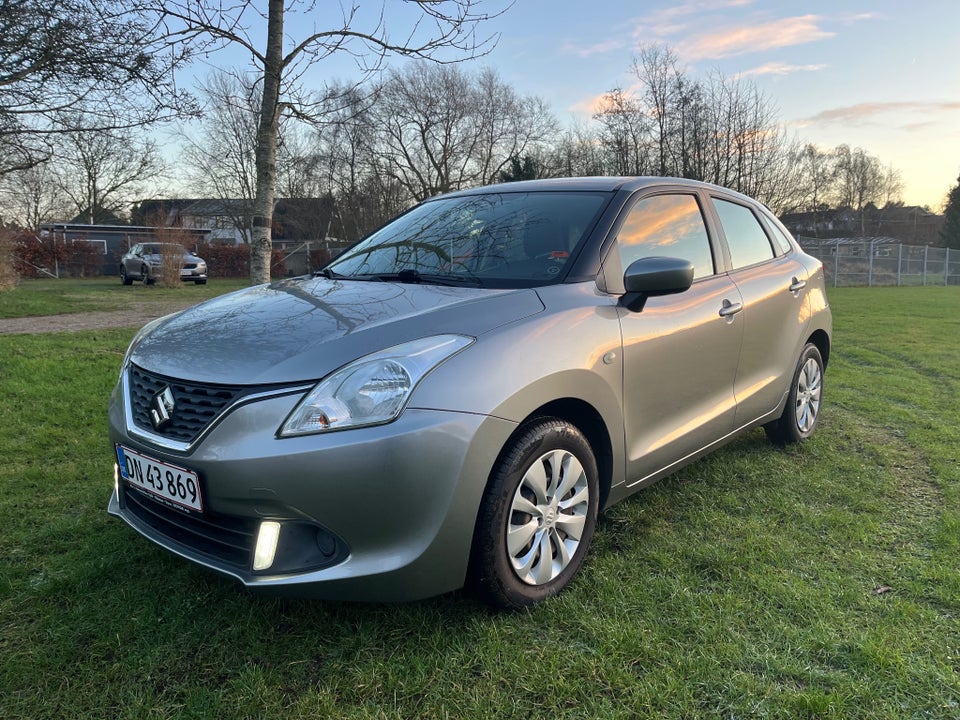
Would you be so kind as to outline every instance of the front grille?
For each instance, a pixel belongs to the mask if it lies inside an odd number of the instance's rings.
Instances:
[[[149,373],[132,364],[129,370],[129,397],[134,423],[143,429],[170,439],[188,443],[193,442],[206,428],[215,419],[229,406],[244,395],[255,390],[239,386],[194,384]],[[172,391],[175,405],[168,424],[159,429],[154,428],[151,418],[151,411],[154,398],[168,386]]]
[[[125,487],[123,495],[126,509],[137,518],[167,538],[223,563],[242,569],[249,569],[257,530],[257,521],[206,513],[202,516],[189,514],[166,506],[138,490]]]

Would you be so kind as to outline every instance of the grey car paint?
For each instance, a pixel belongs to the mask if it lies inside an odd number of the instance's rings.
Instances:
[[[139,366],[171,377],[189,377],[194,381],[227,384],[264,384],[314,381],[355,358],[408,340],[440,333],[481,335],[501,325],[544,310],[534,290],[492,290],[392,283],[347,282],[319,277],[286,280],[229,294],[188,310],[153,331],[139,343],[130,359]],[[197,325],[204,326],[204,343],[196,343]]]
[[[738,431],[764,423],[782,413],[799,351],[817,332],[828,341],[831,330],[820,265],[794,247],[780,259],[732,272],[715,215],[705,213],[719,260],[717,274],[695,282],[684,294],[650,298],[641,313],[622,306],[624,268],[611,248],[627,201],[668,188],[696,194],[707,209],[711,192],[747,203],[769,224],[777,220],[746,198],[701,184],[680,181],[599,179],[569,182],[612,195],[590,239],[561,282],[532,288],[494,289],[314,278],[291,279],[226,295],[161,322],[135,343],[128,360],[161,376],[213,383],[271,386],[264,396],[236,404],[192,444],[169,443],[132,424],[126,403],[130,374],[125,371],[113,395],[109,413],[111,441],[174,464],[187,465],[203,479],[205,498],[217,513],[248,518],[305,518],[346,539],[350,556],[323,570],[283,574],[255,573],[226,565],[156,531],[124,509],[123,492],[114,492],[108,508],[149,539],[195,562],[233,576],[252,587],[292,590],[321,597],[385,600],[422,598],[464,585],[479,504],[493,465],[515,430],[537,411],[576,418],[594,449],[602,477],[602,505],[609,505],[725,442]],[[281,439],[276,433],[311,384],[356,358],[405,341],[442,333],[456,333],[476,338],[472,345],[434,368],[413,391],[401,416],[390,424]],[[535,184],[537,188],[566,187],[562,181]],[[517,182],[509,192],[531,186]]]

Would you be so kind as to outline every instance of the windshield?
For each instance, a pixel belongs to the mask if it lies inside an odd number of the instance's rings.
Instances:
[[[396,279],[414,282],[445,282],[495,286],[532,286],[556,281],[563,277],[567,265],[611,196],[607,192],[528,192],[473,195],[440,199],[424,203],[398,218],[348,250],[326,267],[327,275],[365,279]]]
[[[165,252],[172,254],[185,254],[186,250],[181,245],[166,243],[148,243],[143,245],[143,253],[150,255],[159,255]]]

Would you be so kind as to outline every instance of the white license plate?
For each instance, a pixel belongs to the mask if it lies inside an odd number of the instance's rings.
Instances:
[[[196,473],[187,469],[163,462],[124,447],[118,444],[116,450],[120,475],[132,486],[184,508],[199,512],[203,510],[199,481]]]

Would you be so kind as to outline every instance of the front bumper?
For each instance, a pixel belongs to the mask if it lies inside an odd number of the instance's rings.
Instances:
[[[159,545],[194,562],[240,580],[246,586],[307,596],[357,600],[409,600],[440,594],[464,585],[477,510],[493,463],[516,424],[503,419],[473,414],[408,408],[397,421],[387,425],[278,440],[275,433],[299,399],[299,395],[274,397],[242,405],[229,413],[192,449],[183,453],[140,439],[126,425],[122,393],[117,391],[109,409],[111,441],[198,474],[204,501],[204,514],[178,523],[177,511],[167,511],[164,522],[149,522],[132,506],[143,497],[119,480],[107,510]],[[236,531],[240,546],[256,537],[258,525],[265,520],[280,522],[281,543],[302,544],[303,556],[294,549],[283,558],[284,571],[253,571],[250,553],[228,557],[211,549],[177,524],[213,521],[205,531],[214,535]]]
[[[183,268],[180,272],[180,276],[182,280],[192,281],[199,280],[207,280],[207,273],[206,268],[201,269],[199,268]]]

